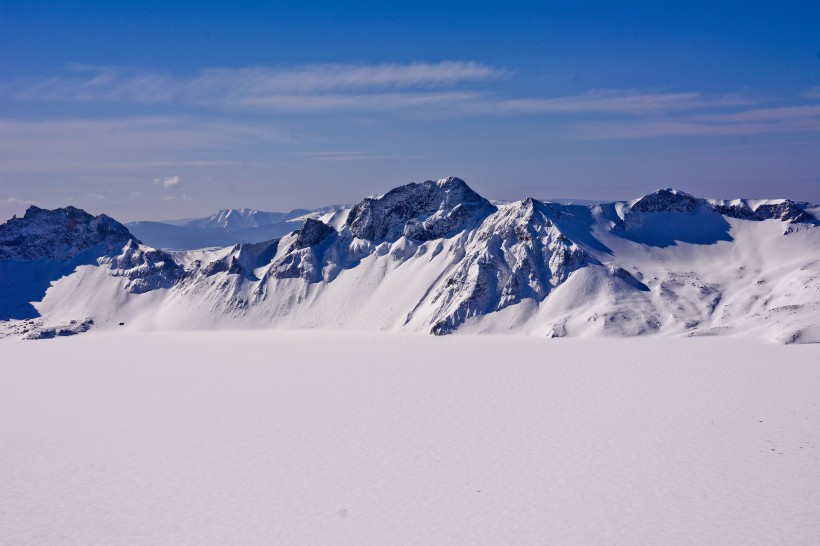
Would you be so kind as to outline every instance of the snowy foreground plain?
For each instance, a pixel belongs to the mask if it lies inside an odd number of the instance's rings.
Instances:
[[[442,338],[404,334],[250,331],[183,333],[94,333],[42,342],[0,339],[0,541],[4,544],[610,544],[817,545],[820,535],[820,345],[787,346],[727,338],[595,340],[456,335]]]

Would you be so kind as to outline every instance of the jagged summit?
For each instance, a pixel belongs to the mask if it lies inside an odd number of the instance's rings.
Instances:
[[[15,217],[0,226],[0,259],[33,260],[43,258],[58,260],[69,259],[83,251],[104,244],[107,251],[119,249],[130,240],[136,240],[126,227],[104,214],[94,216],[81,209],[71,206],[50,210],[30,206],[22,218]]]
[[[475,192],[462,180],[455,176],[435,181],[430,180],[420,183],[413,183],[398,187],[377,198],[367,198],[353,208],[346,221],[346,230],[355,237],[372,241],[397,239],[402,236],[421,241],[449,236],[466,228],[475,225],[497,210],[495,206]]]
[[[714,201],[710,203],[714,210],[726,216],[740,219],[758,221],[774,219],[796,223],[819,224],[818,219],[807,213],[804,209],[808,204],[800,204],[788,199],[758,201],[738,199],[730,201]]]
[[[304,248],[317,245],[326,239],[331,235],[337,233],[334,229],[320,221],[308,218],[298,232],[296,244],[300,247]]]
[[[692,212],[700,206],[704,201],[685,192],[671,188],[665,188],[646,195],[632,202],[630,210],[642,212]]]
[[[672,188],[664,188],[627,203],[626,209],[627,213],[645,213],[668,212],[693,213],[701,207],[708,211],[712,211],[727,217],[755,221],[774,219],[796,223],[817,224],[819,220],[804,210],[812,205],[805,203],[798,203],[789,199],[761,200],[742,199],[724,200],[697,198],[688,193]]]

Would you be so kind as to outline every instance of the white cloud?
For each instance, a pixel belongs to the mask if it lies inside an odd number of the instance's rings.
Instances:
[[[172,188],[178,187],[182,185],[182,181],[181,176],[175,175],[164,179],[157,178],[153,179],[156,184],[160,184],[167,189]]]

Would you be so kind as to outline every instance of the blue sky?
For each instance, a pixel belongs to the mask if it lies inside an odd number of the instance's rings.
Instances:
[[[820,202],[820,3],[690,2],[526,2],[509,5],[489,2],[381,3],[343,2],[37,2],[0,0],[0,216],[7,218],[32,204],[49,207],[71,204],[126,220],[201,216],[219,208],[244,206],[275,211],[353,201],[407,182],[457,175],[488,198],[629,199],[668,185],[708,197],[782,197]]]

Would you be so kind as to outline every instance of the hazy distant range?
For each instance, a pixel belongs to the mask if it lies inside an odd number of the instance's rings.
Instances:
[[[162,249],[187,250],[212,247],[225,247],[240,243],[258,242],[281,237],[300,228],[307,218],[316,218],[330,212],[345,208],[348,205],[333,205],[317,209],[295,209],[288,212],[266,212],[247,208],[235,209],[223,209],[205,218],[174,220],[161,222],[151,221],[139,221],[126,224],[131,233],[147,245]]]

